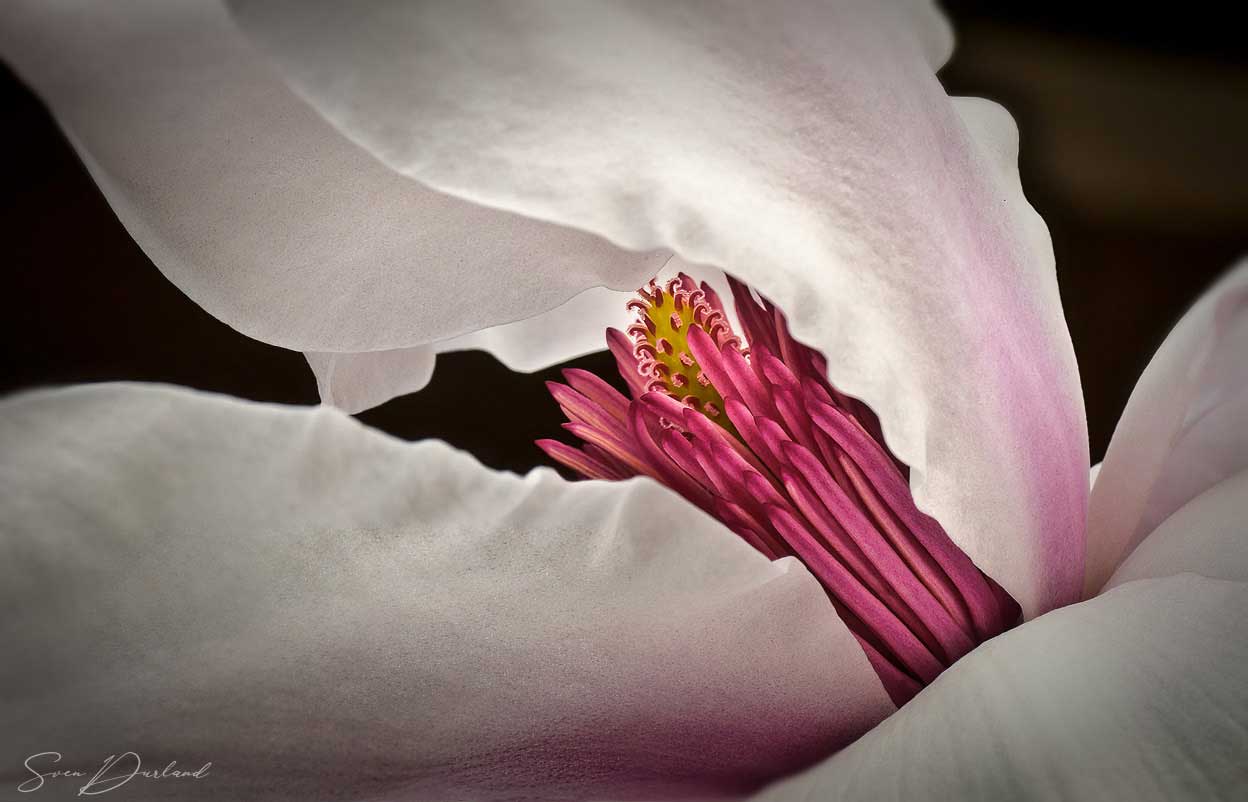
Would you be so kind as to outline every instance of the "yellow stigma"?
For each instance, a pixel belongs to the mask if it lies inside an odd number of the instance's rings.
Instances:
[[[683,272],[662,288],[653,282],[638,292],[639,297],[629,302],[629,308],[637,312],[637,321],[627,329],[633,339],[639,372],[648,381],[647,390],[663,392],[700,412],[735,435],[735,429],[725,413],[724,399],[702,370],[689,347],[687,338],[691,325],[700,328],[719,345],[738,345],[739,340],[733,335],[718,299],[707,285],[699,286]]]

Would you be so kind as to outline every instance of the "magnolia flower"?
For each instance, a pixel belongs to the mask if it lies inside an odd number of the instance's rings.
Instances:
[[[626,291],[685,272],[721,284],[728,273],[783,310],[794,342],[818,355],[821,375],[909,484],[913,505],[1021,614],[1021,623],[901,691],[864,649],[868,630],[842,619],[832,587],[791,555],[773,560],[696,504],[649,477],[572,483],[543,468],[523,477],[490,471],[440,442],[403,443],[366,429],[335,408],[289,409],[164,387],[105,385],[28,393],[0,404],[0,481],[3,485],[3,783],[31,780],[29,757],[56,750],[36,771],[95,766],[129,749],[149,766],[213,764],[206,777],[130,780],[133,799],[633,799],[758,793],[758,798],[1232,798],[1248,784],[1245,504],[1248,267],[1230,274],[1182,319],[1138,382],[1091,491],[1079,381],[1058,298],[1048,234],[1018,187],[1012,120],[988,101],[947,97],[933,75],[952,47],[946,24],[928,4],[867,2],[757,4],[280,2],[11,0],[0,9],[0,52],[46,100],[124,224],[165,274],[208,310],[249,336],[306,352],[325,400],[352,412],[422,386],[439,351],[487,347],[514,369],[534,369],[598,347],[605,327],[623,325]],[[73,796],[82,779],[40,775],[40,794]]]

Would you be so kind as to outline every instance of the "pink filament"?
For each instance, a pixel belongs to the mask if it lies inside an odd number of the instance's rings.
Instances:
[[[700,368],[699,382],[708,382],[724,398],[724,409],[673,396],[655,377],[655,365],[643,322],[629,328],[634,340],[612,328],[606,338],[632,396],[627,398],[597,376],[581,370],[564,371],[567,384],[547,383],[570,422],[564,426],[583,441],[581,449],[548,439],[537,442],[551,457],[589,479],[614,480],[647,474],[715,517],[770,559],[796,556],[822,584],[896,705],[904,704],[946,668],[977,645],[1016,624],[1021,612],[1016,602],[953,543],[938,522],[916,509],[908,485],[908,470],[884,445],[878,418],[864,403],[839,393],[826,379],[826,359],[791,336],[782,312],[768,301],[758,302],[747,286],[729,278],[747,349],[728,327],[721,301],[711,288],[682,274],[664,288],[683,307],[697,308],[695,321],[711,321],[706,331],[696,325],[687,327],[689,349]],[[644,322],[650,303],[662,303],[664,289],[651,285],[629,304]],[[728,418],[737,436],[707,416]]]

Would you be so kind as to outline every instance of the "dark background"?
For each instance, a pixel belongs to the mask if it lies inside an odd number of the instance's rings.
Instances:
[[[1081,370],[1094,461],[1099,460],[1136,378],[1168,330],[1201,291],[1248,248],[1248,62],[1236,21],[1212,4],[1191,3],[1150,12],[1135,4],[949,2],[945,4],[959,33],[958,51],[940,76],[951,93],[984,95],[1005,103],[1020,124],[1023,186],[1048,223],[1053,237],[1062,296]],[[0,344],[0,393],[45,384],[122,379],[170,382],[254,399],[308,404],[317,402],[314,380],[301,355],[250,340],[209,316],[164,279],[125,232],[38,101],[0,66],[0,240],[5,248]],[[406,438],[440,436],[491,465],[519,470],[547,461],[531,440],[558,434],[562,417],[541,384],[557,374],[514,375],[484,353],[443,355],[429,388],[364,414],[362,420]],[[594,355],[576,363],[605,376],[613,372],[610,359]]]

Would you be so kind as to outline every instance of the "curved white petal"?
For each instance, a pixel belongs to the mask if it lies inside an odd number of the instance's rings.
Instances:
[[[913,469],[916,496],[981,566],[1015,595],[1029,615],[1075,598],[1081,588],[1088,457],[1081,396],[1072,351],[1060,308],[1048,233],[1021,193],[1016,167],[1016,132],[1009,116],[988,101],[948,99],[933,74],[950,50],[948,26],[928,3],[863,1],[716,4],[621,2],[426,3],[379,0],[348,4],[294,0],[240,0],[230,3],[244,28],[273,53],[299,91],[336,125],[395,169],[447,193],[601,234],[627,248],[669,248],[691,262],[718,266],[758,287],[788,312],[796,334],[828,355],[831,380],[876,408],[891,446]]]
[[[608,325],[624,328],[631,319],[625,304],[635,296],[636,287],[623,292],[596,286],[585,291],[558,307],[522,320],[472,332],[435,344],[438,352],[478,349],[489,350],[505,365],[515,371],[531,372],[568,358],[604,350],[606,342],[605,329]],[[692,265],[677,256],[668,256],[652,275],[661,284],[683,272],[694,273],[719,293],[721,298],[731,298],[730,286],[722,271],[709,267]],[[740,330],[735,311],[730,308],[724,312],[731,324]]]
[[[505,365],[514,371],[531,372],[561,361],[601,350],[605,342],[603,321],[615,319],[617,326],[625,317],[625,304],[633,292],[596,287],[584,291],[552,310],[515,322],[489,327],[437,342],[408,348],[354,353],[305,353],[306,357],[317,379],[321,400],[351,413],[361,412],[394,398],[423,388],[431,378],[437,354],[456,351],[480,349],[489,351]]]
[[[1168,576],[1187,572],[1213,578],[1248,582],[1248,469],[1222,481],[1184,505],[1150,533],[1118,567],[1105,586],[1110,588],[1138,579]]]
[[[589,287],[604,285],[631,291],[655,274],[669,254],[624,252],[596,236],[458,200],[396,175],[338,133],[291,91],[263,56],[247,42],[216,0],[8,0],[0,5],[0,53],[44,98],[125,226],[161,271],[211,313],[251,337],[293,349],[315,352],[360,352],[411,348],[527,317],[556,306]],[[591,330],[601,339],[601,324],[578,319],[569,324],[586,332],[563,353],[557,336],[545,344],[541,358],[556,362],[571,356]],[[379,392],[364,386],[351,394]]]
[[[558,307],[523,320],[486,328],[428,345],[396,350],[359,353],[305,354],[317,378],[321,399],[350,413],[361,412],[396,397],[422,389],[432,375],[436,354],[473,349],[487,350],[512,371],[531,372],[558,362],[604,349],[606,324],[622,328],[628,323],[626,304],[636,293],[596,287],[584,291]],[[689,265],[678,257],[670,257],[655,277],[661,283],[683,271],[696,273],[724,298],[731,298],[730,286],[721,270]],[[725,310],[732,325],[740,331],[734,310]]]
[[[1137,383],[1113,435],[1090,503],[1086,592],[1094,593],[1142,540],[1166,518],[1210,487],[1248,468],[1248,316],[1248,265],[1246,261],[1217,283],[1188,311],[1166,338]]]
[[[913,802],[924,800],[1130,800],[1134,802],[1181,800],[1241,800],[1248,786],[1248,639],[1243,638],[1243,623],[1248,614],[1248,585],[1188,576],[1128,583],[1098,598],[1047,614],[989,642],[958,662],[900,711],[851,746],[813,770],[767,790],[758,800],[895,800]]]
[[[23,396],[0,404],[0,643],[0,751],[3,788],[26,779],[21,759],[50,749],[64,754],[61,767],[92,766],[123,749],[138,752],[147,767],[214,763],[206,780],[133,784],[127,799],[386,799],[643,797],[664,788],[692,793],[737,788],[825,755],[893,710],[873,672],[815,581],[794,561],[770,563],[713,521],[652,482],[568,484],[546,469],[522,477],[490,471],[440,442],[404,443],[366,429],[337,410],[264,406],[167,388],[110,385]],[[72,779],[54,782],[68,798]]]
[[[412,348],[360,353],[341,353],[307,352],[305,357],[315,376],[321,401],[353,414],[364,411],[393,398],[416,391],[424,387],[432,377],[437,353],[432,346],[420,345]]]

